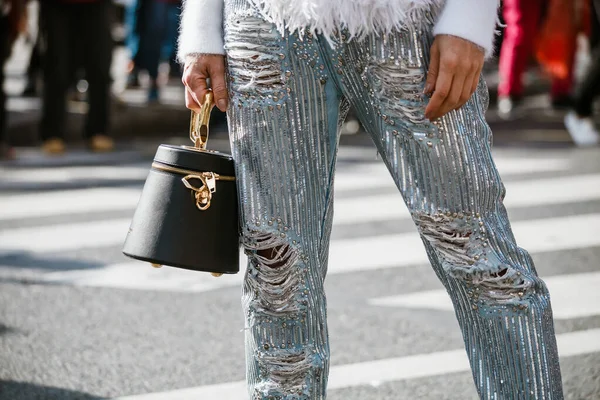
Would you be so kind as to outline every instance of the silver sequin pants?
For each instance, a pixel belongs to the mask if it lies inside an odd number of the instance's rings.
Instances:
[[[333,185],[340,126],[351,104],[380,153],[410,211],[436,273],[451,297],[464,339],[478,393],[482,399],[563,399],[549,292],[536,273],[530,255],[516,245],[503,204],[504,188],[490,152],[491,133],[484,116],[488,103],[488,92],[483,80],[467,105],[432,124],[423,116],[427,99],[423,93],[436,8],[413,16],[407,27],[393,34],[350,41],[341,31],[332,48],[324,38],[287,34],[283,37],[243,0],[225,0],[225,36],[231,104],[229,109],[230,137],[237,170],[242,219],[242,241],[249,260],[243,287],[243,302],[246,320],[247,380],[251,399],[325,399],[329,365],[329,349],[324,288],[334,201]]]

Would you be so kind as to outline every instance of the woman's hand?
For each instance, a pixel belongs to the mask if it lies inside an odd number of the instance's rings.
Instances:
[[[484,62],[485,56],[484,50],[475,44],[462,38],[449,35],[438,35],[435,39],[430,52],[430,63],[424,93],[428,95],[433,94],[425,111],[425,116],[432,121],[441,117],[450,111],[459,108],[467,102],[476,89]]]
[[[213,93],[215,104],[221,111],[226,112],[228,105],[228,101],[225,72],[225,59],[223,55],[204,54],[188,56],[185,63],[182,81],[186,89],[186,108],[196,111],[199,111],[206,94],[209,90],[209,85],[206,79],[210,79],[210,87]]]

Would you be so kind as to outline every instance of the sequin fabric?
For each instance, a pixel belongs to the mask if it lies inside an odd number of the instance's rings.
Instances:
[[[310,35],[300,38],[293,34],[282,35],[244,0],[225,0],[225,37],[231,105],[228,113],[232,150],[236,162],[241,210],[242,242],[249,259],[243,287],[243,305],[246,321],[247,376],[250,399],[266,400],[325,399],[330,358],[326,317],[326,299],[323,286],[327,270],[329,241],[333,216],[333,185],[340,126],[351,103],[376,146],[410,211],[436,273],[450,295],[463,336],[480,399],[514,400],[529,399],[561,400],[563,396],[550,300],[546,286],[538,276],[528,253],[516,245],[503,203],[505,191],[490,152],[492,136],[484,117],[488,104],[488,89],[483,81],[466,105],[432,124],[423,115],[428,99],[422,95],[437,8],[419,14],[417,21],[394,33],[349,41],[343,31],[338,34],[333,48],[322,38]]]

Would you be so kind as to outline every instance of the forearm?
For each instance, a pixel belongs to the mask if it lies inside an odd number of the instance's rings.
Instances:
[[[183,4],[183,10],[181,20],[181,25],[178,50],[178,60],[183,63],[188,55],[197,53],[212,54],[224,54],[223,33],[223,0],[185,0]]]

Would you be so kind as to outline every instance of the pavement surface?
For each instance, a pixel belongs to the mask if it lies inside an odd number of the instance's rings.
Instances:
[[[172,268],[155,269],[124,257],[120,250],[157,142],[124,143],[117,152],[96,156],[77,149],[60,158],[48,158],[31,149],[20,149],[18,161],[0,164],[0,400],[60,399],[185,400],[237,400],[245,398],[244,383],[243,322],[240,303],[241,274],[218,278]],[[332,357],[329,399],[338,400],[429,399],[468,400],[477,398],[466,362],[461,336],[448,299],[428,264],[419,239],[400,198],[372,146],[360,143],[362,135],[346,135],[341,149],[336,180],[336,205],[327,290]],[[506,203],[518,243],[528,249],[552,292],[566,400],[600,400],[600,235],[600,149],[578,149],[554,144],[546,149],[495,147],[495,157],[507,188]],[[361,176],[369,176],[369,198],[354,189]],[[385,250],[371,254],[362,251],[366,243]],[[226,151],[228,143],[216,139],[211,146]]]

